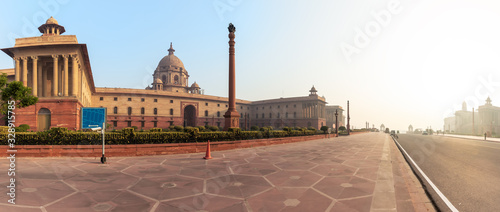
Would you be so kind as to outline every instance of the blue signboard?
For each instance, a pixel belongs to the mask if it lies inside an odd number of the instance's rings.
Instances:
[[[81,116],[82,129],[86,129],[100,127],[103,129],[103,125],[106,121],[106,108],[84,107],[82,107]]]

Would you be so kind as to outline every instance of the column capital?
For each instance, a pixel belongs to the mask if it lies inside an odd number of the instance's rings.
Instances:
[[[70,56],[74,59],[78,59],[78,55],[76,54],[70,54]]]
[[[38,60],[38,56],[31,56],[31,59],[34,60]]]
[[[57,59],[58,59],[59,55],[52,55],[51,54],[52,58]]]
[[[22,59],[19,57],[14,57],[12,58],[16,61],[20,61]]]
[[[64,59],[68,59],[70,55],[61,55]]]
[[[29,58],[26,56],[20,57],[22,60],[27,60]]]

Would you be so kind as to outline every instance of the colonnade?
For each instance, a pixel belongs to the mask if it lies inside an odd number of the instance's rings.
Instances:
[[[78,74],[80,65],[77,54],[65,54],[61,55],[51,55],[52,61],[46,56],[31,56],[15,57],[15,80],[23,82],[23,86],[28,86],[32,88],[32,94],[35,96],[76,96],[78,92]],[[71,57],[71,78],[69,75],[69,61]],[[50,83],[51,81],[50,92],[46,89],[49,89],[48,83],[50,79]],[[28,73],[31,73],[30,79],[28,79]],[[50,65],[52,65],[52,70],[50,70]],[[71,89],[70,86],[70,80],[71,82]],[[62,64],[59,64],[60,60]]]
[[[303,103],[302,108],[303,119],[304,118],[324,118],[324,109],[325,111],[324,105],[323,105],[316,103]]]

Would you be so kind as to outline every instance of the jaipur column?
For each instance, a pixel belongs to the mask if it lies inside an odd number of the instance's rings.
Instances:
[[[22,81],[24,86],[27,86],[27,77],[28,71],[27,69],[28,57],[21,57],[21,58],[23,61],[23,66],[22,77]]]
[[[72,57],[72,83],[71,96],[76,96],[77,94],[76,89],[77,91],[77,79],[78,75],[77,72],[78,68],[77,59],[77,55],[75,54],[70,56]]]
[[[63,94],[64,96],[68,96],[68,77],[69,79],[68,74],[69,76],[68,71],[68,59],[69,55],[62,55],[62,56],[64,59],[64,79]]]
[[[53,71],[52,88],[52,96],[58,96],[58,55],[52,55],[53,61]]]
[[[33,96],[38,96],[38,72],[38,57],[36,56],[32,56],[33,67],[32,72],[32,90]]]
[[[239,128],[239,120],[240,114],[237,112],[235,104],[235,47],[234,49],[235,41],[234,42],[235,34],[235,29],[234,25],[230,22],[228,29],[229,33],[228,37],[229,37],[229,74],[229,107],[227,111],[224,115],[225,119],[225,123],[224,130],[228,130],[230,128]]]
[[[15,81],[20,81],[20,59],[21,58],[17,57],[15,59],[14,57],[15,63]]]

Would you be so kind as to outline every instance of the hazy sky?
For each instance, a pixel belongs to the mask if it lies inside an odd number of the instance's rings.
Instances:
[[[53,15],[66,30],[66,34],[77,35],[78,41],[87,44],[96,87],[146,88],[152,81],[152,74],[161,58],[168,54],[169,43],[173,42],[175,53],[183,62],[190,76],[190,83],[197,82],[208,95],[227,96],[228,48],[227,26],[230,21],[236,26],[236,75],[237,99],[252,100],[309,95],[308,91],[314,84],[320,96],[325,96],[329,104],[345,107],[348,99],[351,103],[351,125],[363,128],[366,121],[378,127],[382,124],[393,129],[406,130],[410,123],[416,128],[443,128],[443,118],[460,108],[463,101],[468,101],[469,110],[483,104],[487,96],[491,96],[494,105],[500,106],[500,1],[418,0],[381,1],[365,0],[292,1],[238,0],[175,1],[108,1],[41,0],[37,1],[3,1],[0,10],[0,49],[14,46],[13,38],[39,36],[37,28]],[[13,60],[3,53],[0,57],[0,68],[13,68]]]

